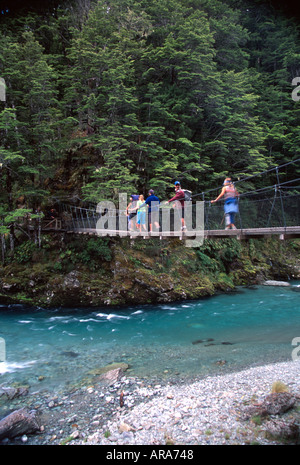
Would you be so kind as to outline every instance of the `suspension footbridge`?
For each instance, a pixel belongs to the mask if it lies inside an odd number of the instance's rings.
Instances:
[[[91,205],[87,207],[71,205],[67,203],[59,202],[59,217],[49,222],[43,229],[45,231],[62,230],[70,234],[82,234],[103,236],[136,237],[148,238],[153,237],[165,238],[170,237],[177,237],[181,239],[198,237],[207,238],[234,237],[238,239],[245,239],[275,235],[282,239],[300,237],[300,177],[297,177],[297,169],[300,176],[300,158],[290,162],[244,178],[234,183],[240,195],[238,199],[239,207],[235,219],[236,229],[225,229],[223,204],[221,200],[214,204],[210,203],[220,192],[220,187],[191,195],[193,200],[185,203],[185,218],[189,219],[186,229],[182,230],[179,209],[167,207],[162,201],[157,212],[157,221],[159,226],[150,232],[148,223],[142,231],[134,225],[131,230],[128,221],[126,208],[110,207]],[[263,181],[267,174],[272,174],[276,182],[272,184],[253,189],[253,178],[259,178],[257,185],[264,185]],[[286,168],[293,166],[294,179],[286,180]]]

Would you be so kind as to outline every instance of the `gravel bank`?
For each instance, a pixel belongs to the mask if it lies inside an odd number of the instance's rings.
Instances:
[[[290,392],[298,396],[300,392],[300,361],[293,361],[251,368],[240,372],[206,378],[188,385],[178,386],[164,386],[155,397],[149,400],[146,398],[152,393],[145,387],[137,388],[137,394],[144,396],[145,400],[129,410],[126,407],[126,392],[124,393],[125,403],[124,410],[119,410],[114,417],[105,424],[101,430],[86,438],[77,442],[83,444],[122,445],[164,445],[168,444],[185,445],[201,445],[210,444],[214,445],[233,444],[282,444],[282,438],[277,439],[267,439],[265,426],[267,423],[244,418],[244,414],[248,407],[259,403],[270,393],[273,382],[279,380],[286,384]],[[298,425],[300,418],[299,409],[299,397],[294,408],[280,417],[286,422],[293,420]],[[276,420],[275,415],[268,418],[271,422]]]
[[[38,433],[9,440],[3,439],[0,444],[56,445],[60,444],[77,445],[205,445],[283,444],[287,442],[282,433],[277,437],[268,433],[270,424],[278,430],[276,422],[297,425],[297,437],[289,440],[288,444],[296,444],[299,439],[300,413],[300,361],[290,361],[249,368],[242,371],[211,376],[191,381],[170,379],[169,380],[128,377],[125,372],[120,378],[108,384],[96,382],[91,385],[74,388],[67,392],[53,393],[39,392],[17,398],[5,404],[2,413],[25,407],[38,413],[42,427]],[[270,392],[274,381],[282,381],[288,388],[289,394],[295,397],[294,407],[280,415],[269,415],[263,418],[248,413],[250,409],[262,402]],[[119,400],[123,395],[123,405]]]

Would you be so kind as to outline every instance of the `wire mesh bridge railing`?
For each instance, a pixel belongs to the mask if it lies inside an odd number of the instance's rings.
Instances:
[[[300,177],[287,181],[280,181],[280,169],[288,164],[270,169],[275,171],[277,183],[260,188],[247,190],[249,177],[235,183],[236,188],[239,192],[238,203],[238,211],[235,215],[235,222],[236,230],[225,230],[224,202],[220,200],[212,205],[211,201],[220,192],[220,188],[213,189],[193,195],[192,200],[185,202],[184,213],[188,228],[182,232],[181,225],[181,210],[177,208],[171,208],[161,201],[156,219],[159,223],[159,228],[155,231],[157,235],[164,236],[190,236],[201,233],[206,236],[278,234],[300,235]],[[120,208],[108,202],[106,207],[105,201],[86,208],[60,203],[60,216],[62,220],[62,227],[66,230],[71,232],[107,235],[133,236],[138,235],[149,236],[149,225],[147,220],[145,229],[139,230],[134,224],[131,232],[126,207]],[[300,159],[290,163],[299,163]],[[255,175],[263,176],[265,172]]]
[[[225,230],[225,223],[223,201],[213,204],[209,201],[186,202],[185,209],[185,218],[191,218],[184,235],[193,235],[202,231],[206,235],[217,235],[216,231],[224,235],[235,235],[250,232],[271,234],[273,232],[283,234],[288,232],[296,234],[300,233],[300,193],[281,191],[276,187],[273,192],[269,191],[241,194],[238,201],[239,209],[235,216],[235,225],[238,231],[230,230]],[[85,208],[62,204],[61,211],[62,227],[68,231],[102,235],[141,235],[146,236],[149,231],[148,223],[141,232],[133,225],[134,231],[130,231],[126,210],[110,209]],[[165,236],[183,235],[180,220],[180,209],[166,208],[162,205],[157,215],[160,227],[157,232]],[[164,217],[165,213],[168,219],[167,224],[169,228],[164,228]],[[201,219],[197,213],[199,209],[199,204],[203,211]]]

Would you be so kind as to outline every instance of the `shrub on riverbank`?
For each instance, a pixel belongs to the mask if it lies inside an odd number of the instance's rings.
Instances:
[[[28,248],[26,241],[19,245],[14,258],[10,258],[2,267],[0,273],[0,298],[3,303],[17,302],[48,306],[66,306],[79,305],[86,306],[119,305],[172,301],[198,298],[234,289],[235,285],[245,285],[258,284],[267,279],[292,279],[299,278],[300,262],[299,258],[300,240],[281,241],[275,237],[239,241],[233,238],[205,240],[202,246],[197,248],[186,248],[184,242],[174,238],[164,239],[152,238],[148,240],[123,238],[103,238],[84,236],[65,236],[57,234],[45,238],[40,248],[34,247]]]

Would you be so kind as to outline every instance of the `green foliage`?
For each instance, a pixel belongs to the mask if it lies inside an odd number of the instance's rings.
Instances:
[[[69,244],[67,249],[60,254],[60,258],[62,262],[66,264],[69,262],[73,264],[82,264],[89,267],[92,271],[101,268],[103,262],[110,262],[112,258],[112,254],[111,250],[109,246],[109,238],[90,238],[87,240],[76,240]]]
[[[199,249],[199,253],[200,252],[212,258],[217,258],[219,255],[220,250],[222,250],[223,246],[223,241],[220,240],[206,239],[203,243]]]
[[[31,261],[32,259],[33,253],[37,250],[36,246],[33,242],[29,241],[27,241],[16,247],[14,254],[14,259],[17,263],[21,264],[22,263],[27,263]]]
[[[22,221],[22,219],[28,215],[31,211],[32,210],[21,208],[13,211],[7,212],[7,213],[4,218],[4,223],[8,225],[11,224],[12,224],[18,221]]]
[[[0,33],[0,74],[5,80],[7,87],[5,109],[0,108],[0,132],[1,136],[0,153],[0,160],[5,170],[2,180],[5,184],[6,199],[8,203],[25,194],[32,203],[36,202],[37,190],[41,187],[42,183],[54,169],[53,165],[55,149],[55,141],[58,136],[55,131],[57,118],[59,114],[55,80],[57,76],[49,63],[49,58],[45,54],[43,48],[36,39],[33,31],[22,32],[20,28],[17,34],[6,34]],[[43,196],[47,195],[44,190]]]
[[[255,415],[251,417],[251,421],[257,426],[261,426],[262,424],[262,416],[260,415]]]
[[[291,81],[299,72],[299,29],[296,21],[276,11],[266,2],[206,0],[115,0],[109,4],[104,0],[85,2],[61,2],[55,7],[50,2],[27,14],[25,10],[18,16],[3,15],[0,36],[0,76],[6,80],[7,102],[0,102],[0,161],[2,165],[1,200],[11,212],[19,196],[25,196],[28,208],[34,208],[59,191],[79,194],[80,198],[95,202],[105,199],[117,199],[120,192],[146,192],[151,186],[162,197],[169,196],[174,179],[180,179],[188,189],[198,192],[214,187],[226,173],[236,177],[256,173],[276,164],[290,160],[299,154],[299,104],[291,99]],[[225,260],[231,259],[227,251]],[[287,173],[286,180],[294,174]]]
[[[235,239],[226,239],[224,244],[224,248],[221,250],[220,255],[221,260],[226,263],[230,263],[239,258],[241,253],[242,247],[240,241],[239,241]]]
[[[197,250],[196,253],[202,269],[207,269],[213,272],[214,272],[218,271],[219,267],[219,263],[215,259],[211,258],[199,250]]]
[[[300,241],[299,239],[295,239],[295,240],[290,241],[290,245],[296,252],[300,252]]]
[[[226,238],[221,240],[205,240],[203,244],[200,248],[196,250],[196,256],[200,263],[202,270],[206,270],[213,273],[222,272],[229,269],[232,262],[240,257],[242,251],[242,247],[239,241],[235,239]]]

